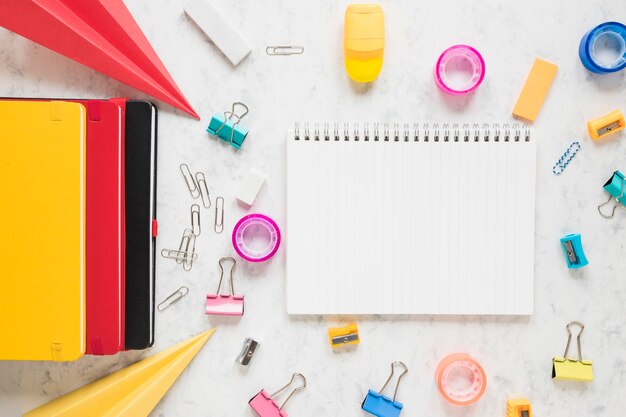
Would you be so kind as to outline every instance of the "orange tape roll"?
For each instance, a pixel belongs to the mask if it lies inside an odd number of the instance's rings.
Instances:
[[[468,355],[463,353],[456,353],[447,356],[438,364],[436,371],[436,382],[441,395],[449,402],[456,405],[471,405],[480,399],[484,393],[487,384],[486,375],[480,364]]]

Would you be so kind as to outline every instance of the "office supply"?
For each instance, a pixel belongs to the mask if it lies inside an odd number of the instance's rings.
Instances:
[[[106,0],[104,5],[99,1],[86,4],[81,0],[9,0],[0,3],[0,26],[84,65],[113,78],[180,109],[198,119],[199,117],[176,86],[162,77],[157,82],[151,74],[155,76],[154,65],[147,67],[145,56],[139,57],[138,49],[146,53],[153,50],[143,35],[139,38],[140,31],[121,0]],[[131,21],[136,27],[131,37],[119,27],[130,28]],[[90,13],[84,14],[89,8],[94,8]],[[109,23],[118,20],[115,25]]]
[[[591,361],[585,360],[582,359],[581,343],[580,340],[585,327],[581,322],[574,321],[567,324],[566,329],[568,333],[568,339],[563,357],[555,356],[553,359],[552,378],[556,380],[568,380],[584,382],[590,382],[594,380],[593,370]],[[580,327],[580,331],[577,336],[578,359],[571,359],[567,357],[572,338],[571,325],[576,325]]]
[[[157,311],[163,311],[171,306],[176,303],[186,295],[189,293],[189,287],[183,286],[177,290],[169,296],[157,306]]]
[[[247,215],[240,219],[234,227],[232,235],[232,244],[238,255],[244,259],[251,262],[262,262],[267,260],[274,256],[280,246],[281,238],[281,233],[276,223],[268,216],[256,213]]]
[[[187,231],[191,229],[186,229],[183,237],[184,241],[184,250],[186,253],[185,257],[182,260],[183,270],[187,272],[191,270],[193,266],[193,263],[197,258],[195,250],[196,244],[196,236],[192,231],[190,235]]]
[[[357,125],[329,124],[308,126],[289,133],[287,148],[287,219],[289,246],[287,252],[287,312],[294,314],[533,314],[536,141],[527,129],[517,126],[437,125],[363,124]],[[346,297],[357,288],[359,297]]]
[[[147,417],[215,331],[215,328],[207,331],[93,382],[75,390],[26,413],[23,417]]]
[[[244,366],[248,366],[254,355],[259,346],[259,343],[253,339],[248,336],[244,341],[243,347],[240,354],[237,358],[237,362]]]
[[[551,86],[557,72],[558,66],[544,60],[536,58],[512,112],[513,116],[517,117],[529,122],[534,122],[541,108]]]
[[[234,29],[211,5],[207,0],[190,0],[184,7],[185,12],[222,52],[235,67],[250,54],[251,49],[241,37]]]
[[[85,107],[87,112],[86,123],[87,140],[86,151],[86,233],[85,247],[86,287],[86,354],[101,355],[112,355],[124,349],[124,338],[125,272],[124,268],[125,252],[124,145],[124,124],[125,106],[109,100],[76,100]]]
[[[580,234],[569,234],[560,239],[563,250],[568,268],[573,269],[577,269],[585,266],[589,263],[584,253]]]
[[[219,196],[216,199],[215,212],[215,216],[214,231],[219,234],[222,233],[224,226],[224,201],[223,197]]]
[[[434,77],[436,85],[444,92],[451,95],[463,95],[471,92],[477,89],[482,82],[485,76],[485,63],[481,54],[473,47],[466,45],[455,45],[446,49],[439,57],[434,68]],[[457,79],[453,74],[458,73],[466,73],[462,80]]]
[[[626,26],[618,22],[605,22],[595,27],[586,33],[582,38],[579,45],[579,57],[584,66],[591,72],[601,74],[617,72],[626,68]]]
[[[191,195],[194,199],[198,198],[201,194],[200,195],[200,190],[196,181],[187,164],[180,164],[180,169],[188,189]]]
[[[206,301],[206,306],[205,313],[208,315],[217,315],[240,316],[244,314],[244,295],[235,295],[234,289],[233,278],[234,272],[236,268],[236,261],[231,257],[224,257],[219,260],[220,271],[220,278],[217,290],[215,294],[207,294]],[[230,291],[230,295],[224,294],[220,292],[224,276],[224,265],[222,264],[226,261],[232,261],[232,266],[229,273]]]
[[[507,400],[506,407],[506,417],[532,417],[532,407],[530,402],[526,399],[511,399]]]
[[[0,305],[0,332],[4,342],[0,344],[0,360],[42,360],[69,361],[78,359],[85,352],[85,280],[86,110],[82,104],[58,101],[0,101],[0,151],[0,248],[0,262],[3,266],[0,293],[6,295]],[[53,248],[62,248],[63,256],[59,255]]]
[[[182,263],[188,258],[192,261],[196,261],[198,257],[197,253],[191,253],[185,250],[162,249],[161,254],[164,258],[173,259],[177,260],[178,263]]]
[[[481,365],[475,360],[468,355],[463,353],[456,353],[447,356],[441,360],[437,367],[435,374],[437,386],[442,396],[449,402],[455,405],[464,406],[473,404],[481,398],[485,391],[487,383],[486,375]]]
[[[203,172],[196,172],[195,177],[196,183],[199,190],[202,201],[205,208],[210,208],[211,204],[209,190],[206,182],[206,178]]]
[[[196,237],[200,235],[201,234],[200,211],[200,206],[197,204],[193,204],[191,207],[191,216],[192,234]]]
[[[620,110],[614,110],[614,111],[600,118],[589,121],[587,125],[589,134],[593,140],[598,140],[624,129],[626,123],[623,115]]]
[[[147,101],[126,101],[125,146],[126,256],[125,349],[144,349],[152,345],[154,340],[155,288],[155,261],[156,231],[154,227],[156,219],[157,145],[157,107]]]
[[[183,233],[179,247],[179,251],[183,251],[187,254],[191,254],[194,253],[189,250],[192,249],[196,246],[191,242],[195,235],[194,236],[192,229],[186,228]],[[185,261],[185,257],[181,259],[177,259],[177,263],[181,263],[181,264]]]
[[[265,181],[265,177],[255,173],[249,170],[239,190],[237,195],[237,199],[246,205],[251,207],[256,199]]]
[[[356,323],[352,323],[348,325],[343,327],[331,328],[328,329],[328,333],[330,344],[333,349],[346,345],[355,345],[360,343],[360,339],[359,334],[358,327]]]
[[[294,373],[289,383],[270,395],[263,389],[248,402],[250,406],[259,417],[289,417],[283,409],[293,395],[305,389],[306,385],[306,379],[301,373]],[[302,385],[295,388],[291,391],[285,400],[279,407],[274,398],[279,395],[291,385],[293,384],[296,379],[300,379],[302,381]]]
[[[247,106],[241,102],[236,102],[232,104],[231,111],[226,111],[223,113],[214,113],[207,129],[207,132],[220,138],[224,141],[229,143],[237,149],[240,149],[248,133],[248,129],[240,125],[240,121],[246,116],[249,110]],[[236,113],[236,112],[237,105],[242,108],[242,113]]]
[[[609,219],[613,218],[617,207],[622,207],[623,209],[626,202],[626,197],[624,196],[626,179],[625,179],[623,174],[619,171],[615,171],[610,179],[605,184],[603,187],[610,195],[608,200],[604,203],[598,206],[598,211],[604,218]],[[614,198],[615,200],[611,214],[605,214],[602,208],[610,203]]]
[[[575,156],[579,152],[581,148],[580,142],[574,141],[562,155],[552,168],[554,174],[559,175],[564,171]]]
[[[381,6],[377,4],[351,4],[346,8],[344,22],[344,64],[349,77],[354,81],[364,83],[374,81],[382,71],[385,42],[384,14]]]
[[[195,251],[196,235],[194,235],[192,229],[186,228],[181,239],[178,250],[172,249],[162,249],[161,252],[162,257],[176,260],[177,264],[182,264],[185,271],[191,270],[193,266],[193,262],[199,258]]]
[[[304,53],[304,46],[267,46],[266,49],[266,55],[296,55]]]
[[[398,390],[401,380],[408,372],[407,366],[403,362],[397,361],[391,364],[391,372],[383,387],[377,392],[371,389],[368,392],[362,404],[362,409],[371,414],[378,417],[399,417],[404,405],[396,400]],[[395,388],[393,397],[391,398],[384,396],[383,392],[393,377],[395,372],[395,367],[403,368],[404,370],[398,377]]]

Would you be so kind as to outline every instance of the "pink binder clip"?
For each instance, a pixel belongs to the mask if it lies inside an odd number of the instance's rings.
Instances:
[[[306,386],[306,379],[301,373],[294,373],[289,383],[284,386],[274,393],[270,395],[264,390],[261,391],[249,401],[249,405],[259,417],[287,417],[288,415],[283,409],[286,404],[295,393],[303,390]],[[290,386],[293,384],[296,378],[300,378],[303,382],[301,386],[294,388],[280,407],[278,405],[273,398],[280,394]]]
[[[244,314],[244,295],[234,295],[233,277],[236,266],[236,261],[231,257],[224,257],[219,260],[219,264],[221,271],[217,292],[216,294],[207,294],[206,301],[206,315],[218,315],[241,316]],[[230,270],[230,285],[231,291],[230,295],[221,294],[220,291],[223,280],[224,272],[223,262],[229,260],[234,264]]]

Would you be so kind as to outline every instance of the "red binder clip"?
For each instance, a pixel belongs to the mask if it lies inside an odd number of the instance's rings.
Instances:
[[[283,409],[286,404],[291,398],[296,393],[303,390],[306,386],[306,379],[301,373],[294,373],[289,383],[284,386],[274,393],[270,395],[264,390],[261,391],[249,401],[249,405],[259,417],[287,417],[288,415]],[[279,408],[273,398],[280,394],[290,386],[293,384],[296,378],[300,378],[302,381],[302,385],[293,389]]]
[[[219,260],[219,264],[221,271],[217,292],[216,294],[208,294],[206,298],[206,315],[218,315],[241,316],[244,314],[244,295],[234,295],[233,277],[236,266],[236,261],[231,257],[224,257]],[[230,270],[230,295],[221,294],[220,291],[224,275],[224,271],[223,262],[228,260],[232,261],[232,267]]]

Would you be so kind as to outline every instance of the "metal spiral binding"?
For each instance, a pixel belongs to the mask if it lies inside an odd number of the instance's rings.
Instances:
[[[370,141],[417,142],[421,141],[426,142],[432,141],[437,142],[511,142],[530,141],[530,130],[528,126],[515,123],[511,125],[507,124],[474,124],[463,123],[462,125],[445,123],[441,125],[437,124],[401,123],[371,123],[333,123],[325,122],[321,125],[313,122],[312,128],[308,122],[294,124],[294,140],[299,141],[332,141]]]

